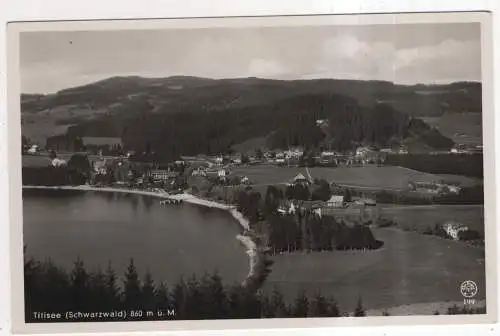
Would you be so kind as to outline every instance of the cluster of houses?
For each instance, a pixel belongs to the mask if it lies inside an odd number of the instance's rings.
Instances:
[[[311,201],[283,200],[276,210],[279,215],[293,215],[297,213],[306,211],[311,212],[320,217],[325,216],[333,216],[340,220],[352,220],[364,222],[370,221],[374,223],[381,217],[380,209],[375,200],[364,197],[355,197],[348,201],[341,192],[333,192],[329,199],[325,201]],[[287,185],[309,185],[313,182],[300,173]]]
[[[450,153],[453,154],[482,154],[483,152],[483,145],[481,144],[456,144],[450,149]]]
[[[456,195],[460,193],[461,189],[460,185],[431,182],[409,182],[408,187],[409,191],[418,193],[424,195],[434,196],[449,195]]]
[[[345,202],[343,195],[333,195],[326,201],[308,201],[286,200],[282,201],[277,210],[277,213],[284,216],[289,215],[295,215],[296,213],[305,211],[313,213],[320,217],[325,216],[333,216],[338,219],[341,220],[375,223],[381,216],[381,209],[372,199],[358,199],[351,202]]]
[[[273,164],[279,166],[297,166],[304,158],[305,152],[303,147],[291,147],[285,150],[276,149],[272,151],[268,150],[264,150],[260,151],[259,155],[250,155],[248,156],[237,153],[230,155],[225,155],[209,156],[201,155],[194,157],[181,157],[184,161],[193,163],[200,162],[207,164],[209,169],[215,166],[225,166],[229,167],[244,164],[248,165],[265,164]],[[340,165],[357,166],[367,164],[384,164],[388,154],[394,153],[401,154],[408,154],[406,148],[402,147],[396,150],[390,149],[378,149],[372,146],[365,146],[363,147],[358,147],[355,151],[343,152],[324,150],[317,153],[312,157],[316,165],[323,166],[336,166]]]

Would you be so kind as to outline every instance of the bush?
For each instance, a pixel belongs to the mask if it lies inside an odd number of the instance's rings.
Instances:
[[[464,231],[460,231],[458,234],[459,240],[464,241],[468,241],[482,239],[482,236],[478,231],[469,229],[469,230]]]

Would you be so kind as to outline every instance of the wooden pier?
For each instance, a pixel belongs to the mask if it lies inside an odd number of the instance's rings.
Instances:
[[[177,205],[182,204],[182,199],[178,199],[169,198],[162,200],[160,202],[161,205]]]

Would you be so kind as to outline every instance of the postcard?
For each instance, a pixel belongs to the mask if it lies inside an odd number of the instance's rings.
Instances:
[[[52,22],[16,22],[8,24],[9,136],[13,320],[15,333],[33,333],[272,328],[423,324],[494,323],[496,315],[496,264],[492,78],[491,14],[485,12],[455,13],[345,15]]]

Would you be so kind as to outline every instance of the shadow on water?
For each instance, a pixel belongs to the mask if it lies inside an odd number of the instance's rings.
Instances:
[[[153,197],[143,196],[142,198],[144,206],[148,210],[153,206],[154,202],[155,201]]]
[[[85,191],[80,190],[50,189],[23,189],[22,192],[23,197],[26,196],[37,196],[42,197],[61,198],[65,198],[85,195]]]

